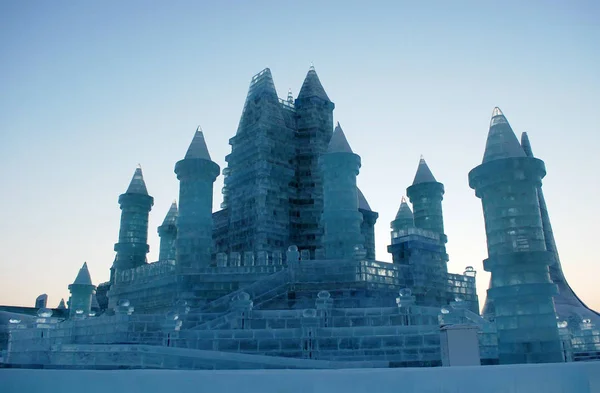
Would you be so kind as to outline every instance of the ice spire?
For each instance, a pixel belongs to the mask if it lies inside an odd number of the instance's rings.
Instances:
[[[403,196],[401,200],[401,204],[395,218],[395,220],[399,220],[401,219],[406,220],[410,220],[412,221],[414,219],[412,210],[411,209],[407,203],[405,197]]]
[[[327,153],[336,153],[340,152],[349,153],[353,153],[351,148],[338,121],[329,144],[328,146]]]
[[[372,211],[372,210],[365,197],[361,190],[357,187],[358,201],[358,205],[359,209],[365,210],[368,211]]]
[[[57,309],[66,309],[66,306],[64,298],[61,298],[61,299],[57,307]]]
[[[84,262],[84,263],[79,272],[74,282],[72,283],[75,285],[92,285],[91,277],[89,271],[88,272],[87,262]]]
[[[302,99],[313,97],[317,97],[325,101],[330,101],[321,83],[312,63],[297,98]]]
[[[126,192],[126,193],[131,194],[137,194],[148,195],[148,193],[144,179],[141,166],[138,164],[131,181]]]
[[[511,127],[501,110],[496,106],[493,111],[483,159],[482,163],[500,159],[516,157],[526,157],[525,153]]]
[[[211,161],[210,155],[206,144],[203,132],[200,126],[198,126],[192,141],[189,147],[185,156],[185,159],[193,159],[197,158],[204,159]]]
[[[174,200],[171,205],[163,222],[162,225],[175,225],[178,213],[178,209],[176,201]]]
[[[534,157],[533,154],[530,142],[528,136],[527,132],[523,132],[521,136],[521,144],[522,148],[527,156],[530,157]]]
[[[422,183],[437,182],[426,162],[422,155],[421,156],[413,182],[413,185]]]

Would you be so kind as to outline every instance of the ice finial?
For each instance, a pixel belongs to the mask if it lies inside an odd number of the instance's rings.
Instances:
[[[419,164],[412,185],[422,183],[437,182],[426,162],[422,154],[419,161]]]
[[[130,183],[126,192],[127,193],[137,194],[148,195],[147,189],[145,183],[143,176],[142,169],[140,164],[138,164],[135,171],[132,179]]]
[[[315,70],[314,66],[311,62],[311,65],[297,97],[299,100],[315,97],[322,99],[322,100],[330,102],[330,101],[323,87]]]
[[[401,199],[401,203],[406,203],[406,199],[405,196],[402,196]]]
[[[353,153],[353,152],[349,144],[338,121],[332,136],[332,137],[328,146],[327,153],[336,153],[340,152],[349,153]]]
[[[493,111],[483,159],[482,163],[484,163],[499,159],[521,157],[525,157],[526,155],[511,127],[501,110],[496,106]]]
[[[291,88],[289,88],[288,91],[287,102],[292,103],[294,102],[294,98],[293,97]]]
[[[203,159],[211,161],[210,155],[206,144],[203,132],[200,126],[198,126],[192,141],[185,155],[185,159]]]
[[[88,272],[87,262],[84,262],[84,263],[80,270],[79,271],[77,276],[73,284],[78,285],[92,285],[91,277],[89,271]]]
[[[203,131],[200,125],[198,125],[196,131],[199,132],[203,132]]]
[[[315,70],[314,64],[311,60],[309,70],[310,72],[310,70],[315,71]]]

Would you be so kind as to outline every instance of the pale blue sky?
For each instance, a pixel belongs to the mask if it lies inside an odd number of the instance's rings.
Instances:
[[[67,285],[72,282],[83,262],[87,261],[95,284],[108,279],[119,223],[118,195],[124,192],[138,163],[142,164],[148,189],[156,200],[150,219],[150,262],[158,258],[157,228],[179,190],[173,164],[183,157],[197,125],[202,124],[213,159],[223,168],[230,138],[235,133],[251,75],[270,66],[280,96],[297,92],[312,61],[328,94],[335,103],[334,119],[340,121],[354,151],[361,155],[363,166],[358,181],[372,208],[381,214],[376,229],[378,259],[388,261],[389,226],[423,153],[436,178],[446,185],[444,208],[451,271],[460,272],[469,264],[478,269],[478,291],[483,305],[488,278],[480,262],[487,256],[481,203],[468,186],[467,172],[481,162],[492,107],[500,105],[516,133],[528,131],[535,154],[546,162],[548,172],[544,188],[566,277],[583,300],[600,310],[599,263],[596,252],[599,184],[600,29],[600,7],[596,1],[458,1],[454,2],[254,1],[151,1],[54,2],[0,1],[0,259],[0,304],[32,305],[37,294],[47,292],[52,306],[68,295]],[[221,202],[222,177],[215,184],[215,210]]]

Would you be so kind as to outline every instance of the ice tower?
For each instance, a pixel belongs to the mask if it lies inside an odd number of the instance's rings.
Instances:
[[[290,234],[290,199],[294,199],[296,192],[294,187],[295,122],[293,104],[278,99],[270,70],[266,68],[252,78],[236,135],[229,140],[232,150],[226,158],[228,166],[224,171],[223,205],[225,218],[221,222],[228,227],[220,239],[216,239],[217,251],[230,252],[262,251],[281,250],[289,244]]]
[[[114,275],[115,271],[135,268],[147,263],[146,255],[149,251],[149,245],[147,244],[148,232],[148,221],[149,213],[153,205],[154,199],[148,193],[144,180],[141,167],[137,166],[132,179],[126,192],[118,197],[121,210],[121,218],[119,236],[119,241],[115,244],[114,248],[116,255],[111,271],[111,282],[114,282]]]
[[[409,229],[407,228],[414,228],[414,216],[412,211],[408,205],[404,197],[401,198],[401,204],[397,213],[394,221],[391,222],[391,227],[392,231],[396,232]]]
[[[583,302],[575,293],[568,283],[563,273],[559,256],[543,192],[541,186],[537,188],[537,193],[540,210],[546,250],[554,254],[554,259],[549,266],[550,277],[557,286],[559,293],[554,299],[556,310],[559,317],[563,321],[576,321],[580,323],[585,319],[590,319],[596,326],[600,326],[600,316],[594,311],[588,308]],[[528,135],[524,131],[521,138],[521,145],[525,153],[529,157],[534,157]]]
[[[358,207],[359,211],[362,215],[361,232],[364,238],[364,245],[366,253],[366,260],[375,260],[375,232],[374,227],[379,215],[377,212],[372,211],[370,206],[361,190],[357,188],[358,198]]]
[[[506,118],[497,107],[493,112],[482,164],[472,170],[469,174],[469,184],[482,201],[487,239],[488,257],[484,262],[484,270],[491,272],[491,284],[487,295],[494,304],[498,341],[499,360],[502,364],[556,362],[563,361],[553,298],[557,293],[557,288],[550,278],[548,267],[554,260],[553,252],[547,251],[537,191],[546,172],[543,161],[526,155]]]
[[[415,227],[432,231],[441,235],[445,238],[444,231],[442,207],[442,203],[444,192],[444,187],[442,183],[437,182],[435,178],[423,157],[421,157],[412,185],[407,188],[407,195],[414,208],[414,221]]]
[[[306,76],[295,102],[296,115],[295,115],[297,131],[296,136],[296,173],[294,182],[297,189],[296,194],[293,199],[291,220],[291,242],[300,248],[309,250],[314,258],[314,249],[321,247],[322,228],[320,226],[320,221],[323,208],[323,183],[318,161],[319,157],[325,152],[332,136],[333,128],[333,111],[335,106],[326,93],[313,66],[311,66]]]
[[[326,153],[321,156],[321,167],[323,179],[324,201],[323,213],[321,222],[324,230],[323,243],[326,259],[340,259],[353,258],[355,247],[359,245],[364,245],[364,238],[361,233],[362,214],[358,210],[358,189],[356,185],[356,180],[361,164],[360,156],[353,153],[341,127],[338,123],[335,129]]]
[[[178,214],[178,210],[176,202],[174,200],[162,224],[157,229],[160,239],[159,261],[170,260],[175,260],[176,256],[176,245],[177,229],[176,222]]]
[[[449,259],[445,247],[447,239],[444,233],[442,206],[444,186],[436,180],[424,159],[421,157],[412,185],[407,188],[407,194],[413,206],[414,214],[403,197],[395,220],[391,222],[392,234],[391,244],[387,250],[392,254],[393,262],[404,267],[401,271],[407,287],[411,289],[418,304],[439,307],[448,304],[451,295],[448,291],[448,278],[447,263]],[[473,309],[476,304],[469,304]]]
[[[220,169],[218,165],[211,160],[205,141],[202,130],[198,127],[191,143],[184,158],[176,163],[175,172],[180,183],[179,198],[179,211],[176,220],[177,229],[176,250],[177,266],[180,272],[193,272],[199,268],[208,266],[211,262],[212,234],[213,223],[212,218],[213,192],[213,184],[219,173]]]
[[[92,283],[90,274],[88,270],[87,263],[84,263],[75,279],[73,283],[68,286],[68,288],[71,294],[70,298],[68,302],[69,306],[69,317],[78,316],[88,316],[91,310],[92,302],[92,297],[95,291],[95,287]]]

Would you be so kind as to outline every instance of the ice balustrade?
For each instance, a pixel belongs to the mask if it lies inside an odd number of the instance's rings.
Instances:
[[[175,271],[175,261],[171,260],[166,260],[143,265],[132,269],[128,269],[116,272],[115,279],[115,283],[121,283],[134,281],[139,282],[145,281],[147,279],[167,274]]]
[[[392,231],[391,235],[393,243],[393,239],[412,235],[421,236],[438,242],[442,240],[441,235],[435,232],[429,230],[418,228],[413,227],[404,229]]]

